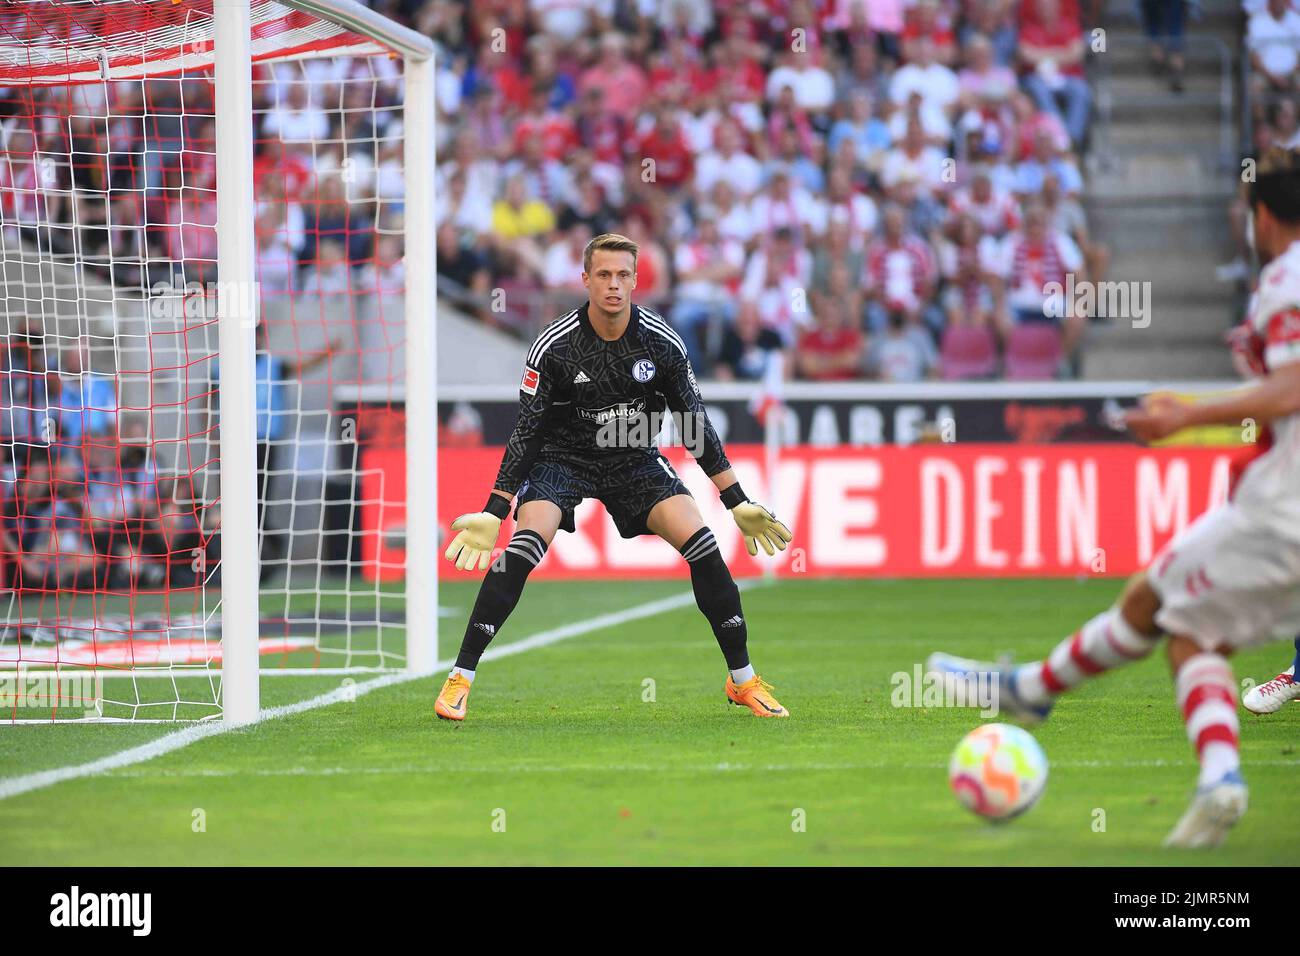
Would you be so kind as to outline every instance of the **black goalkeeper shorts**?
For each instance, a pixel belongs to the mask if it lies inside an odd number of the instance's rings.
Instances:
[[[561,531],[575,531],[574,509],[585,498],[597,498],[605,505],[622,537],[629,538],[650,533],[645,521],[653,507],[665,498],[690,493],[665,458],[655,450],[641,450],[618,455],[584,456],[561,449],[543,449],[517,494],[516,518],[519,506],[534,500],[545,500],[556,504],[562,510]]]

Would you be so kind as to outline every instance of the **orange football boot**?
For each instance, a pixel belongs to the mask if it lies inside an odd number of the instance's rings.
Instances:
[[[725,692],[729,702],[735,705],[748,707],[754,715],[761,717],[788,717],[789,713],[772,695],[772,686],[757,675],[744,683],[737,685],[729,674],[725,687]]]
[[[459,721],[464,719],[471,682],[459,673],[449,676],[435,702],[434,710],[437,716],[442,719]]]

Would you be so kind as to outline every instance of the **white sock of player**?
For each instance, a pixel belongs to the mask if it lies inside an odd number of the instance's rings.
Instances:
[[[1060,643],[1045,660],[1024,665],[1016,670],[1016,691],[1021,698],[1032,704],[1044,704],[1053,697],[1081,683],[1087,678],[1147,656],[1157,644],[1159,638],[1142,635],[1125,620],[1118,607],[1113,607],[1092,619],[1073,635]]]
[[[475,671],[473,670],[459,667],[453,667],[449,675],[452,676],[458,674],[464,677],[472,683],[475,676]]]
[[[732,670],[730,672],[733,682],[738,685],[742,684],[751,679],[755,676],[755,672],[751,663],[743,668]]]
[[[1189,739],[1196,748],[1201,768],[1198,784],[1204,785],[1216,782],[1226,774],[1239,769],[1238,733],[1239,729],[1234,677],[1230,665],[1222,655],[1207,652],[1194,655],[1184,663],[1175,678],[1176,699],[1186,725]]]

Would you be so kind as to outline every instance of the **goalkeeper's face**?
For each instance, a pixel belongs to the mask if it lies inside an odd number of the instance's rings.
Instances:
[[[583,273],[584,286],[588,289],[591,308],[611,317],[630,309],[630,296],[636,285],[635,261],[631,252],[606,250],[594,250],[590,271]]]

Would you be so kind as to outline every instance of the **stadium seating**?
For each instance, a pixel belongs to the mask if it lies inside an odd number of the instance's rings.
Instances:
[[[998,366],[997,345],[993,332],[986,327],[954,326],[944,330],[940,351],[942,377],[947,380],[958,380],[988,378],[996,373]]]
[[[1016,381],[1051,379],[1057,377],[1062,359],[1061,335],[1056,328],[1044,322],[1033,322],[1014,326],[1008,337],[1005,359],[1005,372],[1008,379]]]

